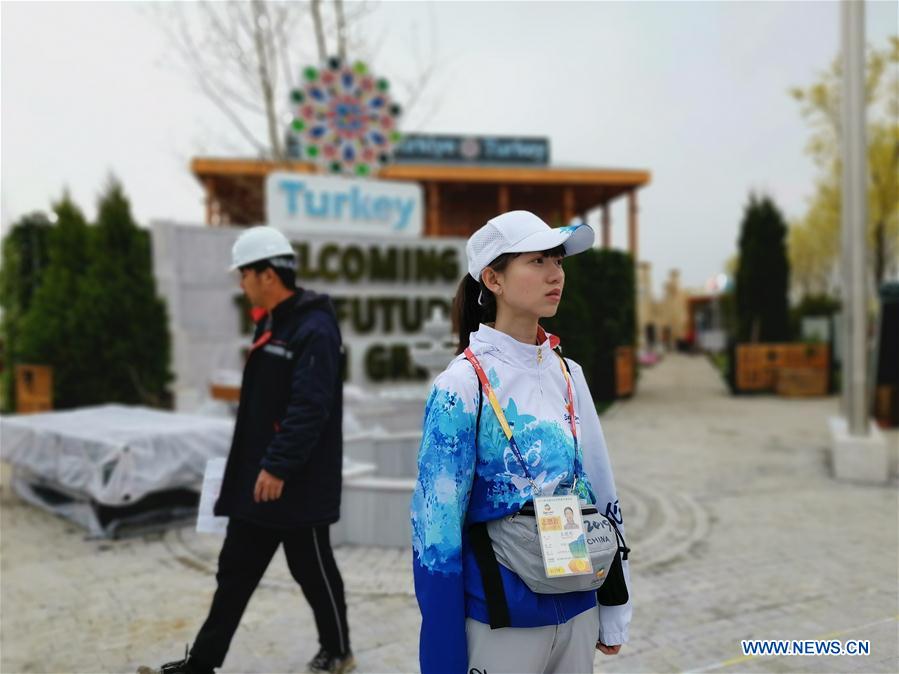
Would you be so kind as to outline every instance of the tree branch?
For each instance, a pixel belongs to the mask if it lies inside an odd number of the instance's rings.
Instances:
[[[337,29],[336,31],[338,56],[345,64],[347,57],[346,22],[344,12],[343,0],[334,0],[336,20]]]
[[[311,9],[319,60],[320,64],[324,64],[328,57],[321,11],[321,0],[312,0],[311,5]]]

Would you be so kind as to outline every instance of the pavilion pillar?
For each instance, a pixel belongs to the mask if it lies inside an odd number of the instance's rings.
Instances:
[[[638,261],[639,252],[638,247],[638,208],[636,190],[631,190],[628,194],[627,200],[628,202],[628,249],[632,256],[636,265]]]
[[[568,226],[575,215],[575,197],[573,188],[569,186],[564,188],[563,193],[562,218],[562,226]]]
[[[213,223],[214,213],[213,182],[212,178],[206,178],[203,182],[205,190],[205,216],[206,224],[210,226],[217,223]]]
[[[507,213],[510,209],[510,200],[509,187],[506,185],[500,185],[498,191],[498,213]]]
[[[440,201],[439,184],[435,182],[429,182],[427,185],[427,213],[426,234],[432,236],[441,234],[440,211]]]
[[[607,249],[611,248],[611,217],[609,203],[607,202],[602,205],[602,248]]]

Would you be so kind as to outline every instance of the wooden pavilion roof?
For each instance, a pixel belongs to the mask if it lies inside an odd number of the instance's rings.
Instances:
[[[519,166],[471,165],[456,165],[410,163],[386,165],[377,175],[381,180],[417,181],[423,186],[429,214],[427,233],[433,235],[467,235],[489,217],[512,207],[533,210],[549,220],[567,222],[570,218],[607,205],[617,197],[634,192],[650,182],[650,172],[643,170]],[[192,160],[190,169],[206,190],[207,206],[207,224],[227,224],[244,225],[259,224],[265,222],[264,185],[266,176],[273,171],[290,171],[310,174],[320,172],[315,165],[307,162],[276,162],[261,160],[199,157]]]

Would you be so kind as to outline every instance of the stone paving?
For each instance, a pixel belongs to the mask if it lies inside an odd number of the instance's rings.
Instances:
[[[897,433],[888,434],[893,450],[893,482],[883,488],[834,482],[828,468],[828,416],[837,412],[838,399],[789,400],[768,396],[732,398],[705,358],[673,355],[641,375],[639,396],[616,405],[602,418],[618,483],[630,546],[635,606],[629,641],[617,656],[596,655],[595,672],[898,672],[899,668],[899,485],[896,474]],[[22,503],[9,489],[9,472],[3,467],[0,505],[0,672],[134,672],[137,666],[179,657],[205,617],[212,594],[219,539],[183,528],[121,541],[87,540],[76,527]],[[412,591],[410,551],[343,546],[336,553],[347,587],[352,637],[360,672],[417,672],[418,612]],[[300,672],[316,648],[312,618],[279,553],[249,605],[222,672]],[[742,657],[740,639],[870,639],[870,656]]]

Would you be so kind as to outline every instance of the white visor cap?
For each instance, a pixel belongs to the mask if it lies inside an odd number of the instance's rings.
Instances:
[[[595,239],[595,233],[589,225],[583,224],[552,228],[540,218],[529,211],[517,210],[502,214],[490,220],[470,237],[466,245],[469,273],[476,281],[480,281],[482,271],[499,256],[506,253],[540,252],[563,246],[567,257],[590,249]]]

